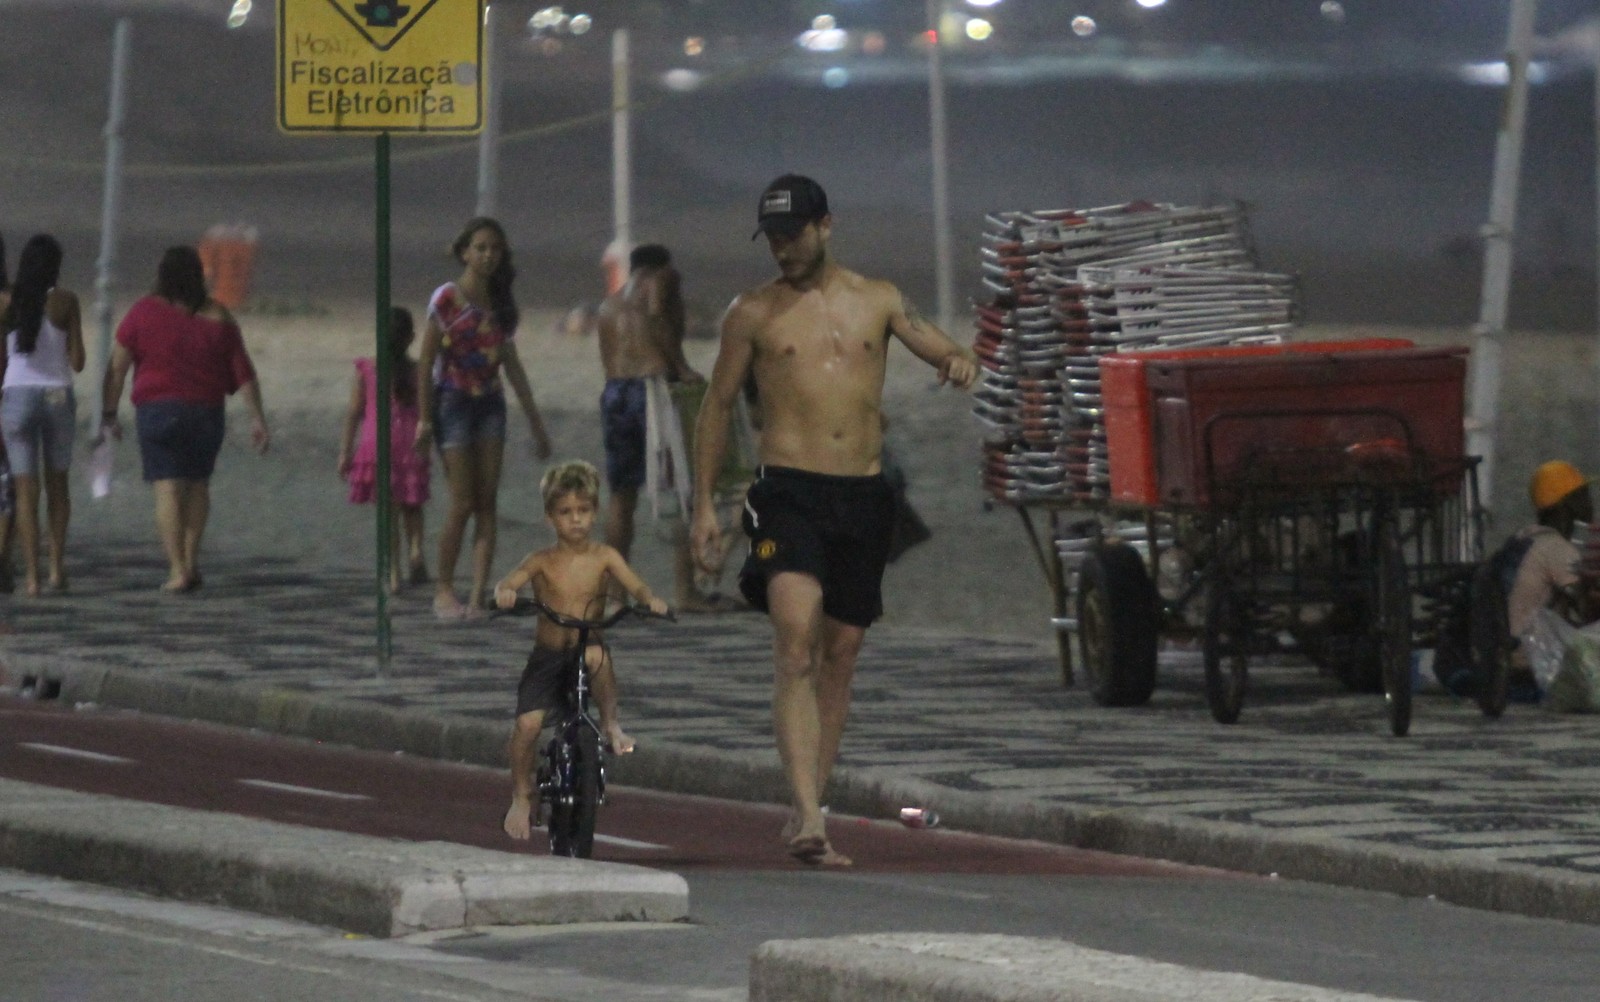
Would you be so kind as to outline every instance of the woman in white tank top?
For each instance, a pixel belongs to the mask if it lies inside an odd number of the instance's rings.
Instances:
[[[5,331],[0,388],[0,424],[16,488],[16,527],[23,553],[28,596],[37,597],[44,588],[57,592],[65,590],[64,549],[70,513],[69,475],[76,421],[73,377],[86,363],[77,296],[57,287],[62,259],[61,245],[52,237],[43,233],[32,237],[21,250],[10,300],[0,318],[0,329]],[[47,500],[49,574],[41,586],[39,551],[39,499],[42,487]]]

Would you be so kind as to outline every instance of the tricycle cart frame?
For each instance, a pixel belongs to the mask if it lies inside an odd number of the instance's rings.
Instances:
[[[1207,702],[1216,721],[1237,722],[1246,692],[1250,659],[1271,654],[1302,653],[1354,689],[1382,691],[1392,732],[1401,737],[1410,729],[1414,650],[1431,648],[1443,663],[1468,667],[1478,676],[1479,705],[1491,717],[1504,711],[1507,659],[1502,594],[1480,573],[1486,529],[1473,456],[1439,459],[1418,448],[1405,415],[1379,408],[1223,411],[1204,426],[1203,451],[1208,488],[1204,504],[1132,505],[1094,499],[1076,504],[1014,502],[1050,588],[1063,684],[1074,684],[1073,635],[1093,698],[1107,706],[1143,705],[1154,691],[1159,638],[1198,641],[1203,656]],[[1221,475],[1216,462],[1218,436],[1254,437],[1255,428],[1310,417],[1358,420],[1393,432],[1336,447],[1254,449]]]

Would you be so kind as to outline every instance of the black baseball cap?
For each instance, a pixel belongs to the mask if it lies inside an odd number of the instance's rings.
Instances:
[[[797,234],[808,223],[829,215],[827,198],[823,188],[815,181],[799,174],[786,174],[771,182],[762,193],[758,207],[758,226],[751,239],[766,233],[788,237]]]

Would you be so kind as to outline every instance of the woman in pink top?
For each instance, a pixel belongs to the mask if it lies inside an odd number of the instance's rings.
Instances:
[[[449,505],[441,528],[434,612],[441,619],[459,619],[482,616],[496,542],[498,491],[506,431],[506,406],[500,376],[503,370],[528,418],[537,458],[548,458],[552,448],[512,339],[519,316],[511,286],[515,273],[503,228],[495,220],[480,216],[469,221],[451,247],[464,269],[456,282],[443,284],[431,297],[418,366],[418,421],[414,446],[423,453],[437,440],[449,489]],[[465,606],[454,591],[454,573],[469,516],[475,521],[473,584]]]
[[[207,294],[200,257],[193,247],[169,247],[159,265],[156,291],[135,303],[119,325],[103,388],[103,423],[117,439],[122,435],[117,412],[128,368],[134,371],[132,394],[144,476],[154,486],[157,525],[170,570],[162,589],[170,593],[192,592],[202,584],[197,554],[210,509],[209,483],[225,432],[224,404],[227,396],[241,390],[250,413],[252,442],[258,452],[266,452],[270,440],[255,371],[232,315]]]

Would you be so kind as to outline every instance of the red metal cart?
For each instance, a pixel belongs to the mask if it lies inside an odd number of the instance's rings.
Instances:
[[[1433,647],[1438,658],[1469,661],[1491,675],[1481,702],[1487,714],[1503,711],[1505,660],[1469,640],[1473,602],[1487,616],[1489,597],[1474,594],[1474,572],[1483,557],[1484,523],[1472,457],[1464,455],[1462,423],[1466,349],[1413,347],[1408,341],[1378,340],[1107,354],[1099,359],[1111,497],[1077,504],[1088,517],[1064,524],[1061,509],[1051,510],[1053,553],[1040,555],[1056,595],[1057,627],[1075,633],[1092,694],[1104,705],[1137,705],[1149,699],[1154,687],[1160,635],[1197,634],[1202,644],[1208,704],[1220,723],[1239,719],[1252,657],[1286,651],[1304,653],[1355,688],[1383,691],[1393,732],[1403,736],[1411,723],[1412,650]],[[1037,549],[1041,537],[1024,505],[1019,507]],[[1063,672],[1070,682],[1072,651],[1063,639]]]

